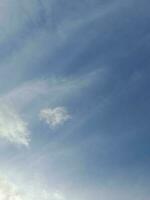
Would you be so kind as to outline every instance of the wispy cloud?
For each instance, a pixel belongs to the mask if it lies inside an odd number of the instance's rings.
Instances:
[[[42,109],[40,112],[40,119],[45,121],[50,127],[54,128],[58,126],[63,124],[70,119],[71,119],[71,117],[69,113],[68,112],[65,107],[55,107],[57,108],[52,108]]]
[[[17,108],[17,109],[22,108],[30,103],[34,100],[41,95],[47,94],[49,89],[47,81],[42,80],[39,80],[35,81],[29,81],[24,83],[13,89],[6,94],[2,96],[1,97],[2,100],[7,103],[12,105]]]
[[[63,102],[63,99],[70,98],[72,95],[77,93],[81,91],[89,86],[100,76],[103,78],[107,70],[103,70],[103,68],[77,77],[53,77],[53,76],[48,79],[41,79],[37,80],[27,81],[24,83],[19,85],[13,89],[12,89],[6,93],[0,96],[0,100],[1,100],[7,104],[11,104],[14,108],[21,109],[25,107],[40,97],[41,97],[41,102],[46,99],[43,97],[45,97],[51,102],[49,103],[55,102],[59,102],[60,98]]]
[[[14,144],[18,144],[28,146],[29,142],[29,131],[27,127],[27,123],[25,122],[24,121],[15,110],[11,107],[7,105],[1,104],[0,107],[0,138],[5,140],[9,142]]]

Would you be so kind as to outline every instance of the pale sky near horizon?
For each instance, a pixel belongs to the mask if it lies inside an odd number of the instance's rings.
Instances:
[[[145,0],[36,0],[0,0],[0,7],[0,200],[134,200],[150,200],[150,171],[150,125],[149,121],[150,115],[150,97],[149,92],[150,80],[149,76],[150,72],[150,34],[149,30],[150,16],[150,2]]]

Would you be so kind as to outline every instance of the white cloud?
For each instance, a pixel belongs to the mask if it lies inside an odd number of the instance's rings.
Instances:
[[[27,126],[27,125],[22,119],[19,115],[12,107],[2,104],[0,106],[0,138],[4,139],[7,141],[11,143],[20,144],[27,146],[28,146],[29,142],[29,132]]]
[[[11,183],[5,178],[2,178],[1,176],[0,181],[0,200],[25,200],[22,196],[21,194],[17,189],[15,185]]]
[[[47,124],[49,124],[50,127],[55,127],[59,125],[62,125],[63,124],[71,118],[71,117],[66,109],[67,108],[61,107],[57,107],[55,108],[50,108],[44,109],[40,111],[40,118],[41,120],[45,120]]]
[[[53,191],[49,190],[49,192],[44,186],[40,186],[40,187],[33,183],[34,186],[28,185],[27,185],[24,183],[17,183],[13,181],[13,182],[9,179],[3,176],[1,176],[0,179],[0,200],[38,200],[36,199],[43,200],[65,200],[64,194],[59,191]]]

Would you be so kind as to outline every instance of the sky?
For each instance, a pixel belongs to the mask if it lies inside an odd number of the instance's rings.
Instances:
[[[150,5],[149,0],[75,0],[0,0],[0,7],[0,200],[121,200],[150,200],[150,148],[149,144],[150,140],[150,120],[150,99],[149,90],[150,58],[149,54],[150,50],[150,15],[149,11]]]

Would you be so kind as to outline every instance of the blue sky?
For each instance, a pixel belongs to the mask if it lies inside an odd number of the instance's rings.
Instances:
[[[149,149],[150,111],[149,104],[150,100],[149,89],[150,59],[149,54],[150,30],[149,26],[150,16],[149,12],[150,4],[148,0],[104,0],[85,0],[81,1],[63,0],[1,0],[0,5],[0,127],[0,200],[7,200],[105,200],[148,200],[150,196],[149,187],[150,147]]]

